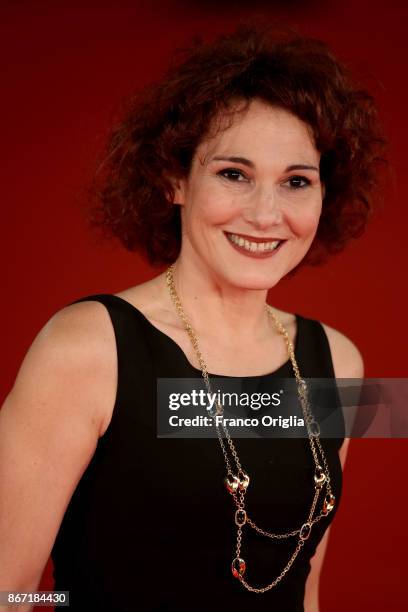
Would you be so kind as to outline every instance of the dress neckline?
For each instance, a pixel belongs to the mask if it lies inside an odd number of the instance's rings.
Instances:
[[[191,364],[186,355],[178,343],[170,336],[158,328],[135,306],[127,300],[115,294],[110,294],[115,298],[129,307],[148,327],[155,334],[162,339],[167,340],[180,356],[183,360],[188,368],[202,377],[202,371]],[[213,378],[255,379],[270,377],[275,377],[283,371],[290,369],[292,372],[290,357],[284,363],[275,370],[269,373],[246,376],[236,376],[217,374],[208,372],[208,375]],[[296,320],[296,329],[294,343],[294,351],[297,362],[299,362],[299,341],[302,315],[294,313]]]

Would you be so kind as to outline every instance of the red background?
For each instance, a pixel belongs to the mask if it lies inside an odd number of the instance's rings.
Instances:
[[[24,355],[37,332],[54,312],[82,295],[119,291],[156,275],[137,255],[127,253],[117,245],[99,243],[86,229],[81,210],[84,189],[94,168],[94,162],[121,98],[143,84],[160,76],[174,47],[187,45],[192,35],[200,33],[205,36],[233,28],[239,18],[257,11],[271,17],[280,17],[304,33],[324,39],[352,69],[356,77],[376,96],[390,145],[390,157],[393,173],[387,184],[384,200],[366,234],[322,267],[302,270],[296,278],[284,281],[270,292],[269,301],[278,307],[324,321],[352,338],[364,355],[367,377],[407,377],[405,350],[407,343],[406,325],[407,206],[406,111],[408,105],[406,85],[407,9],[397,2],[301,1],[269,2],[217,2],[159,1],[2,1],[0,28],[3,93],[2,100],[2,223],[3,298],[0,302],[3,340],[1,399],[9,392]],[[406,551],[407,537],[406,440],[371,440],[352,440],[345,470],[342,504],[332,529],[322,574],[321,612],[407,610],[408,602],[403,578],[407,573]],[[40,589],[52,588],[51,565],[47,565]]]

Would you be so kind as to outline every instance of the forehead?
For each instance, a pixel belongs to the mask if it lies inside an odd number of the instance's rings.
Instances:
[[[210,135],[201,142],[197,150],[198,157],[206,159],[210,156],[217,153],[244,153],[248,156],[259,154],[266,155],[275,153],[293,155],[306,155],[315,161],[319,158],[319,154],[315,147],[314,140],[310,126],[304,122],[300,118],[284,109],[269,104],[260,100],[253,99],[246,110],[235,113],[231,117],[221,116],[214,120],[209,131]]]

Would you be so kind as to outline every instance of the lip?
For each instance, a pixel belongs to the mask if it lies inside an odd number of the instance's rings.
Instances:
[[[234,232],[229,232],[225,231],[224,234],[235,235],[241,237],[249,241],[257,243],[265,242],[273,242],[279,240],[284,240],[283,238],[275,237],[256,237],[238,233]]]
[[[274,250],[267,252],[257,252],[249,251],[231,241],[227,236],[227,232],[224,232],[227,242],[238,252],[248,257],[257,259],[261,259],[273,257],[281,248],[285,241],[284,239]],[[264,242],[264,240],[261,241]]]

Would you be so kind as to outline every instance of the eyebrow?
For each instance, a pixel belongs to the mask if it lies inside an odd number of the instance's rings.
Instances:
[[[242,157],[233,156],[227,157],[219,156],[215,156],[209,161],[227,161],[235,163],[239,163],[247,166],[253,169],[255,166],[253,162],[247,159]],[[296,170],[314,170],[320,172],[319,168],[315,166],[304,164],[295,164],[288,166],[285,170],[285,172]]]

